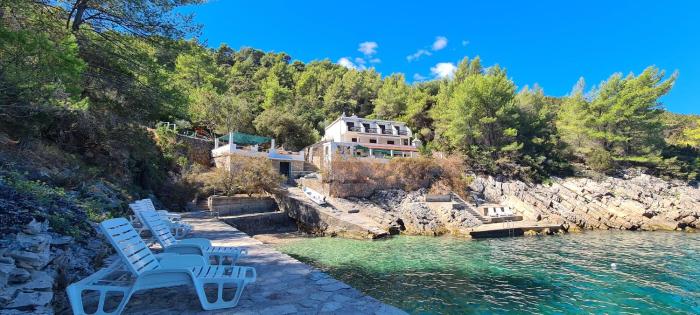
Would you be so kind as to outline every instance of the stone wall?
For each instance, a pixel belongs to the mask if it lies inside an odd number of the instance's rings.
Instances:
[[[623,178],[606,177],[599,180],[579,178],[554,179],[551,184],[529,185],[520,181],[500,181],[490,177],[478,176],[471,185],[471,189],[479,196],[493,202],[498,202],[511,207],[524,216],[526,220],[541,221],[564,225],[568,230],[587,229],[665,230],[695,230],[700,222],[700,189],[682,182],[667,181],[651,176],[642,174],[627,176]]]
[[[210,196],[207,201],[210,211],[218,212],[219,216],[228,216],[266,212],[272,212],[277,211],[277,205],[272,197],[260,195],[249,196],[247,195],[237,195],[235,196]]]
[[[267,213],[261,213],[251,216],[243,216],[223,218],[224,222],[251,236],[258,234],[269,233],[279,233],[296,231],[297,230],[295,222],[284,212],[271,212]]]
[[[101,239],[94,239],[84,244],[79,243],[69,236],[65,236],[48,231],[48,221],[41,222],[33,221],[22,228],[21,232],[5,236],[0,241],[0,314],[53,314],[54,309],[61,310],[68,307],[64,287],[79,278],[94,272],[93,263],[93,258],[97,256],[106,256],[108,251]]]
[[[322,236],[338,236],[357,239],[369,239],[384,236],[376,234],[361,227],[345,221],[340,220],[331,215],[325,213],[319,209],[319,205],[282,191],[274,194],[274,197],[279,207],[290,217],[296,221],[300,230],[312,234]]]
[[[180,141],[187,146],[187,150],[188,158],[192,161],[196,162],[201,165],[210,166],[212,162],[211,151],[214,147],[213,142],[202,140],[180,135],[177,135],[177,140]]]

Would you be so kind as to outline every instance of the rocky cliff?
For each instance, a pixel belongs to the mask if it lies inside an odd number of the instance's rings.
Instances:
[[[681,230],[692,231],[700,225],[700,190],[697,186],[678,181],[669,181],[643,174],[627,174],[623,178],[605,177],[599,179],[579,178],[553,179],[551,183],[532,185],[519,181],[498,180],[492,177],[476,177],[470,187],[475,197],[511,206],[528,220],[562,224],[569,230],[590,229],[661,230]]]
[[[18,181],[0,176],[0,314],[51,314],[55,312],[64,313],[68,311],[68,305],[65,293],[65,286],[92,273],[101,265],[101,261],[110,254],[110,249],[95,232],[94,224],[89,221],[84,209],[77,206],[69,192],[56,191],[30,181]]]

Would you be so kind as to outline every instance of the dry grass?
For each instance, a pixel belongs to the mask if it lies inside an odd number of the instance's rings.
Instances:
[[[269,160],[264,158],[250,157],[237,157],[231,161],[231,171],[219,168],[191,176],[193,177],[189,180],[196,182],[201,188],[202,195],[221,194],[231,196],[237,194],[246,194],[251,195],[266,192],[271,192],[278,189],[285,178],[273,168]]]
[[[470,177],[466,176],[463,162],[455,157],[438,159],[422,157],[420,158],[395,158],[386,163],[363,159],[335,159],[332,163],[330,170],[326,170],[322,179],[331,186],[331,191],[338,196],[350,196],[355,195],[366,196],[375,190],[392,189],[399,189],[411,191],[423,188],[430,188],[433,193],[453,191],[460,194],[465,191],[470,182]]]

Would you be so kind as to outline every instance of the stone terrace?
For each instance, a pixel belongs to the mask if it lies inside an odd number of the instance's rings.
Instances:
[[[246,288],[238,306],[234,308],[214,311],[203,311],[192,288],[184,286],[146,291],[133,296],[125,310],[126,314],[266,314],[406,314],[401,310],[372,298],[312,267],[294,259],[218,220],[192,217],[186,219],[194,228],[194,237],[210,238],[215,245],[226,246],[240,246],[248,249],[248,255],[240,260],[240,265],[256,267],[257,281]]]

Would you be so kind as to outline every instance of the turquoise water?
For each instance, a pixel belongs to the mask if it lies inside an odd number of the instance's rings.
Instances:
[[[380,241],[363,241],[334,238],[311,238],[277,246],[283,251],[300,260],[315,266],[369,295],[412,313],[462,314],[467,313],[535,313],[558,314],[564,313],[649,314],[700,314],[700,234],[651,232],[590,232],[557,236],[469,240],[447,237],[418,237],[402,236]]]

